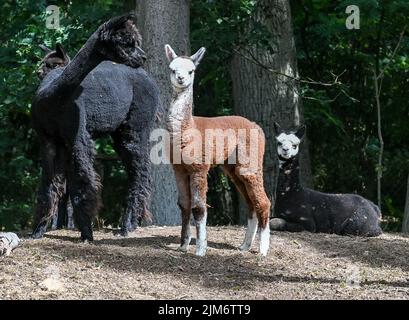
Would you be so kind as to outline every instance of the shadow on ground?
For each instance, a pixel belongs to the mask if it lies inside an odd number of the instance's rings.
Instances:
[[[369,238],[361,237],[341,236],[329,234],[313,234],[306,232],[297,233],[281,232],[275,234],[288,241],[296,240],[302,242],[306,245],[313,247],[326,256],[333,257],[343,257],[355,262],[363,263],[373,267],[383,268],[386,266],[393,268],[399,268],[404,271],[409,271],[409,237],[401,234],[385,234],[378,237],[371,237]]]
[[[61,255],[68,259],[82,260],[88,262],[93,261],[118,272],[131,272],[139,275],[147,272],[164,275],[168,274],[173,276],[187,278],[191,283],[211,288],[230,289],[240,286],[252,289],[258,282],[266,282],[270,283],[279,282],[295,283],[340,284],[342,281],[333,277],[328,278],[311,276],[293,276],[283,275],[281,271],[274,269],[274,263],[267,265],[254,253],[240,253],[235,246],[224,243],[210,241],[208,246],[212,248],[204,258],[198,257],[191,253],[182,253],[176,250],[180,240],[179,236],[162,236],[154,235],[145,237],[111,238],[95,240],[93,244],[80,244],[77,237],[48,234],[47,238],[54,239],[53,244],[47,244],[41,248],[49,253]],[[304,232],[298,234],[282,232],[275,234],[286,241],[298,241],[315,248],[327,256],[342,257],[380,267],[385,265],[407,269],[406,259],[409,255],[409,247],[407,242],[397,239],[390,239],[374,238],[368,239],[345,237],[330,235],[313,235]],[[409,281],[371,281],[361,283],[365,286],[380,285],[392,287],[409,287]]]

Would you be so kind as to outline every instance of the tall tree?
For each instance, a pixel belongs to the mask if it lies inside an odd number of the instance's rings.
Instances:
[[[236,113],[254,121],[261,125],[266,135],[266,150],[264,164],[264,177],[265,187],[270,199],[274,196],[277,174],[273,122],[277,121],[284,127],[288,128],[296,126],[303,122],[303,113],[299,90],[299,83],[292,78],[298,77],[295,47],[289,1],[285,0],[259,0],[248,26],[248,32],[251,33],[258,28],[264,28],[269,34],[268,44],[257,45],[250,41],[240,46],[236,51],[233,57],[231,71],[233,87],[234,108]],[[304,184],[311,184],[308,148],[307,143],[303,144],[300,165]],[[242,201],[240,208],[240,216],[245,217],[244,213],[247,209]]]
[[[406,200],[405,204],[404,217],[402,227],[402,232],[407,233],[409,233],[409,174],[408,176],[407,187]]]
[[[145,67],[150,74],[154,77],[158,84],[161,91],[162,102],[164,107],[164,111],[159,127],[164,127],[164,122],[171,98],[171,88],[170,84],[168,63],[165,56],[164,48],[165,44],[170,44],[177,52],[190,53],[189,30],[190,21],[189,10],[189,1],[183,0],[142,0],[136,2],[136,6],[138,19],[138,27],[142,31],[143,41],[142,45],[148,57]],[[170,165],[160,164],[162,165],[154,165],[153,172],[153,188],[151,208],[154,218],[154,223],[161,225],[172,225],[180,223],[180,218],[179,209],[177,205],[177,192],[174,174]]]

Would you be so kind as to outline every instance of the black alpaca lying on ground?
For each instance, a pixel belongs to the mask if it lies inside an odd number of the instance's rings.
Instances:
[[[382,233],[379,223],[381,216],[379,208],[372,202],[358,195],[352,194],[326,194],[300,186],[300,173],[298,157],[299,144],[305,134],[305,127],[301,127],[297,131],[286,133],[281,130],[279,125],[275,123],[276,139],[278,144],[277,151],[280,165],[274,212],[274,218],[270,220],[270,226],[272,230],[290,231],[294,232],[306,230],[312,232],[332,233],[344,235],[376,236]]]
[[[66,185],[74,211],[74,218],[84,240],[93,240],[92,229],[92,221],[100,206],[100,180],[93,166],[95,150],[93,139],[105,134],[110,134],[114,141],[114,146],[122,160],[128,175],[129,184],[127,206],[122,219],[122,230],[124,234],[135,229],[142,218],[149,218],[148,204],[151,187],[149,148],[149,135],[155,121],[160,104],[158,87],[141,67],[146,57],[141,48],[141,37],[133,22],[134,16],[126,15],[112,19],[100,26],[71,61],[61,47],[48,55],[40,69],[39,77],[44,77],[33,101],[32,114],[33,126],[41,140],[42,176],[34,222],[33,238],[42,237],[65,191]]]

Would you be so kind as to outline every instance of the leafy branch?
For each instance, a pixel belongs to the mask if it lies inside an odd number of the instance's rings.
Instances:
[[[339,93],[332,99],[326,100],[324,102],[334,102],[342,93],[347,97],[354,102],[360,101],[350,96],[342,87],[343,83],[340,81],[340,77],[347,71],[343,70],[340,74],[335,74],[331,71],[332,80],[328,82],[318,81],[313,79],[309,77],[305,78],[298,77],[291,75],[289,75],[283,72],[270,67],[266,65],[258,59],[252,51],[246,48],[241,48],[241,50],[233,49],[234,52],[242,57],[267,71],[284,77],[300,84],[315,85],[325,87],[331,87],[338,86],[340,89]],[[313,97],[303,96],[303,98],[311,100],[322,101],[322,100]],[[244,50],[247,53],[243,53]]]

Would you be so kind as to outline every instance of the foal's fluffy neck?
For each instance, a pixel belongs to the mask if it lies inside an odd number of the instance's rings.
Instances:
[[[191,85],[183,89],[173,87],[172,98],[168,114],[167,124],[168,126],[168,130],[172,132],[180,132],[182,128],[187,128],[192,119],[193,93],[193,83]]]
[[[279,162],[280,166],[279,167],[279,172],[277,190],[279,192],[279,196],[283,196],[286,194],[300,191],[302,188],[300,181],[300,171],[299,164],[298,155],[291,159],[285,161],[280,159]]]

